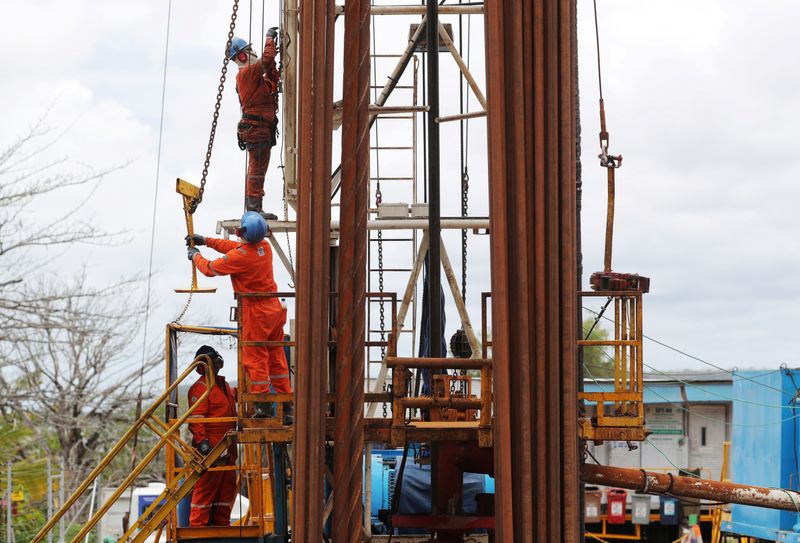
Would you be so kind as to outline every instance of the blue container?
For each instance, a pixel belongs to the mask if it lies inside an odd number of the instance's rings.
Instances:
[[[660,496],[660,525],[678,525],[680,517],[680,501],[676,498],[665,496]]]
[[[778,369],[772,372],[756,371],[733,372],[733,410],[732,443],[730,458],[732,479],[738,483],[767,487],[784,488],[797,488],[800,445],[796,442],[800,437],[799,403],[792,403],[800,384],[800,372],[796,370]],[[800,535],[793,528],[800,517],[797,513],[742,505],[732,505],[731,520],[723,523],[723,531],[770,541],[800,542]]]

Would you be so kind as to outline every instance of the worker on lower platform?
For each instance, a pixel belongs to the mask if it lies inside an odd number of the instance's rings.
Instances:
[[[190,526],[226,526],[230,524],[230,516],[236,494],[236,471],[227,471],[207,471],[201,475],[194,487],[192,495],[190,518]],[[198,403],[207,388],[205,373],[205,366],[198,366],[197,371],[202,375],[190,388],[188,394],[188,406],[198,405],[188,419],[220,417],[237,417],[236,389],[232,388],[219,373],[224,364],[223,357],[212,347],[203,344],[197,351],[195,357],[206,355],[210,358],[215,378],[215,383],[208,396]],[[205,422],[201,423],[190,423],[188,427],[192,435],[192,445],[205,456],[236,427],[236,422]],[[225,454],[214,463],[213,467],[237,465],[237,446],[232,442]]]
[[[230,275],[235,294],[250,293],[268,293],[278,291],[274,280],[272,262],[272,249],[264,237],[269,235],[269,229],[264,219],[257,212],[249,211],[242,216],[237,234],[245,243],[194,235],[194,246],[205,245],[225,255],[212,261],[203,257],[197,247],[189,247],[188,256],[200,272],[209,277]],[[250,379],[250,393],[269,393],[270,384],[276,393],[291,393],[289,370],[283,347],[279,345],[269,347],[245,345],[243,349],[243,365]],[[242,334],[239,341],[284,341],[283,327],[286,322],[286,311],[279,300],[273,297],[244,297],[242,301]],[[272,403],[255,402],[255,416],[260,418],[273,416]],[[284,424],[291,424],[293,420],[292,404],[284,404]]]
[[[232,39],[228,55],[237,65],[239,69],[236,79],[236,86],[241,108],[242,116],[237,128],[239,147],[248,152],[248,162],[245,189],[245,209],[260,212],[267,219],[274,220],[278,218],[273,214],[263,212],[264,182],[270,159],[271,149],[276,144],[278,120],[277,116],[280,75],[275,61],[276,49],[277,28],[271,28],[267,32],[263,54],[260,58],[252,51],[252,45],[242,38],[236,37]]]

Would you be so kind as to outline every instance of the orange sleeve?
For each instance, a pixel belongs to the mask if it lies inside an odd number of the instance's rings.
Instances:
[[[206,390],[205,382],[197,382],[189,390],[188,399],[189,408],[196,403]],[[193,424],[189,423],[188,427],[193,436],[193,443],[196,444],[207,438],[205,423],[199,423]],[[203,399],[205,400],[200,401],[195,409],[190,416],[188,420],[195,418],[204,418],[208,416],[209,405],[208,398]]]
[[[265,67],[269,66],[270,63],[274,63],[276,55],[276,48],[274,40],[270,37],[266,37],[264,51],[261,60]]]
[[[198,270],[204,275],[208,277],[230,275],[244,271],[248,266],[245,250],[238,247],[236,247],[228,252],[222,257],[211,261],[202,256],[202,254],[196,254],[193,260]]]
[[[232,240],[228,240],[216,238],[206,238],[206,245],[210,248],[215,250],[220,253],[227,253],[232,250],[236,248],[240,243]]]

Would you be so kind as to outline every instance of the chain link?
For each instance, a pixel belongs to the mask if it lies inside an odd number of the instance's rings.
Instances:
[[[383,294],[384,291],[383,253],[383,237],[382,230],[377,230],[378,259],[378,291]],[[381,296],[379,304],[379,324],[381,342],[385,341],[385,307],[384,300]],[[382,201],[382,195],[379,183],[376,189],[376,207],[380,205]],[[381,359],[383,360],[386,355],[386,348],[383,344],[381,347]]]
[[[463,229],[461,233],[462,241],[462,300],[466,301],[467,269],[467,230]],[[461,206],[462,217],[467,217],[468,213],[468,202],[469,176],[467,167],[465,166],[462,176],[462,183]]]
[[[207,149],[201,179],[198,198],[193,200],[189,207],[189,213],[193,214],[202,201],[208,174],[218,121],[224,87],[226,81],[228,66],[230,59],[228,54],[234,34],[235,27],[237,16],[239,0],[234,0],[223,62],[212,120]]]
[[[190,291],[187,301],[180,313],[175,318],[173,321],[176,324],[180,324],[181,319],[184,317],[190,305],[192,300],[193,293],[194,292]]]
[[[387,403],[383,401],[382,406],[382,416],[383,418],[387,418],[388,414]],[[384,382],[383,387],[383,392],[388,392],[390,388],[390,385]]]

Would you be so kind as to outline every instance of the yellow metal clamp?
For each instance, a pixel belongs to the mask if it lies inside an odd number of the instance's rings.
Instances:
[[[192,202],[199,198],[200,188],[186,181],[179,178],[176,181],[176,192],[182,195],[183,199],[183,206],[188,233],[189,247],[195,247],[193,237],[194,233],[193,224],[193,215],[191,211]],[[212,293],[216,292],[216,288],[199,288],[197,284],[197,270],[194,261],[192,261],[192,281],[190,289],[175,289],[175,293]]]

